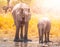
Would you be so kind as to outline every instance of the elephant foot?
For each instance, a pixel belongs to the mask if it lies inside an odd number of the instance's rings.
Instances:
[[[18,41],[22,42],[25,40],[21,39]]]
[[[43,41],[46,43],[51,42],[53,41],[47,40],[49,41]]]
[[[14,39],[14,42],[19,42],[21,40],[17,39]]]
[[[43,41],[38,42],[41,43],[43,43]]]
[[[44,41],[46,43],[49,41]]]
[[[53,42],[49,40],[48,40],[47,42]]]
[[[33,40],[28,39],[24,39],[24,43],[25,42],[31,41],[30,42]]]

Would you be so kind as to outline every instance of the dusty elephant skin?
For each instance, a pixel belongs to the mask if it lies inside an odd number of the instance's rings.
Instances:
[[[20,40],[21,38],[21,42],[23,40],[28,40],[27,35],[28,31],[28,27],[29,21],[31,17],[30,8],[27,4],[23,3],[18,3],[20,4],[15,5],[12,11],[13,19],[14,17],[14,22],[16,26],[16,32],[14,41],[18,41],[19,43]],[[23,34],[23,25],[25,28],[24,33],[24,37]],[[20,39],[19,38],[19,27],[20,29]]]
[[[46,42],[50,42],[49,37],[50,30],[51,28],[51,24],[49,19],[47,18],[41,18],[43,19],[38,22],[38,27],[39,39],[39,43],[43,43],[43,37],[44,35],[45,37],[45,41],[44,42],[48,43]]]

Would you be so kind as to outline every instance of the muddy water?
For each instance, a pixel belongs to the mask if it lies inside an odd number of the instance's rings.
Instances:
[[[32,42],[30,42],[24,43],[25,42],[20,42],[8,41],[0,41],[0,47],[60,47],[60,43],[56,42],[45,43],[41,44],[41,42],[39,45],[38,41],[34,42],[36,41]]]

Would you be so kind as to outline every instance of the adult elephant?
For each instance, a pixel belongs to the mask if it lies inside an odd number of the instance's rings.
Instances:
[[[47,42],[45,43],[50,42],[49,37],[49,35],[51,27],[51,23],[49,19],[45,17],[43,18],[38,22],[38,26],[39,38],[39,43],[43,43],[43,36],[45,35],[45,41],[44,42]]]
[[[14,6],[13,10],[12,10],[12,15],[13,15],[14,22],[16,26],[16,34],[15,34],[15,38],[14,41],[20,41],[20,39],[22,40],[23,39],[23,40],[28,40],[28,38],[27,38],[27,33],[28,33],[28,24],[29,24],[29,21],[31,17],[30,7],[26,4],[25,3],[19,3],[18,4]],[[25,27],[25,30],[24,30],[24,37],[23,37],[23,27]],[[19,39],[19,28],[20,28],[20,31],[22,31],[20,32],[20,39]],[[24,38],[24,39],[23,38]]]

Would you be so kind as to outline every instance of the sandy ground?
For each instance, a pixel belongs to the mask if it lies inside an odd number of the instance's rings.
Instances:
[[[28,43],[20,42],[14,42],[13,39],[5,38],[0,38],[0,47],[60,47],[60,41],[59,43],[60,39],[58,38],[51,38],[49,39],[53,42],[45,43],[41,44],[41,42],[39,45],[38,38],[33,39],[32,37],[31,40],[32,38],[32,42],[26,42]]]
[[[52,43],[53,42],[49,43],[45,44],[46,43],[41,44],[40,42],[40,44],[37,42],[30,42],[26,43],[22,42],[18,42],[8,41],[0,41],[0,47],[60,47],[60,44],[56,42]]]

